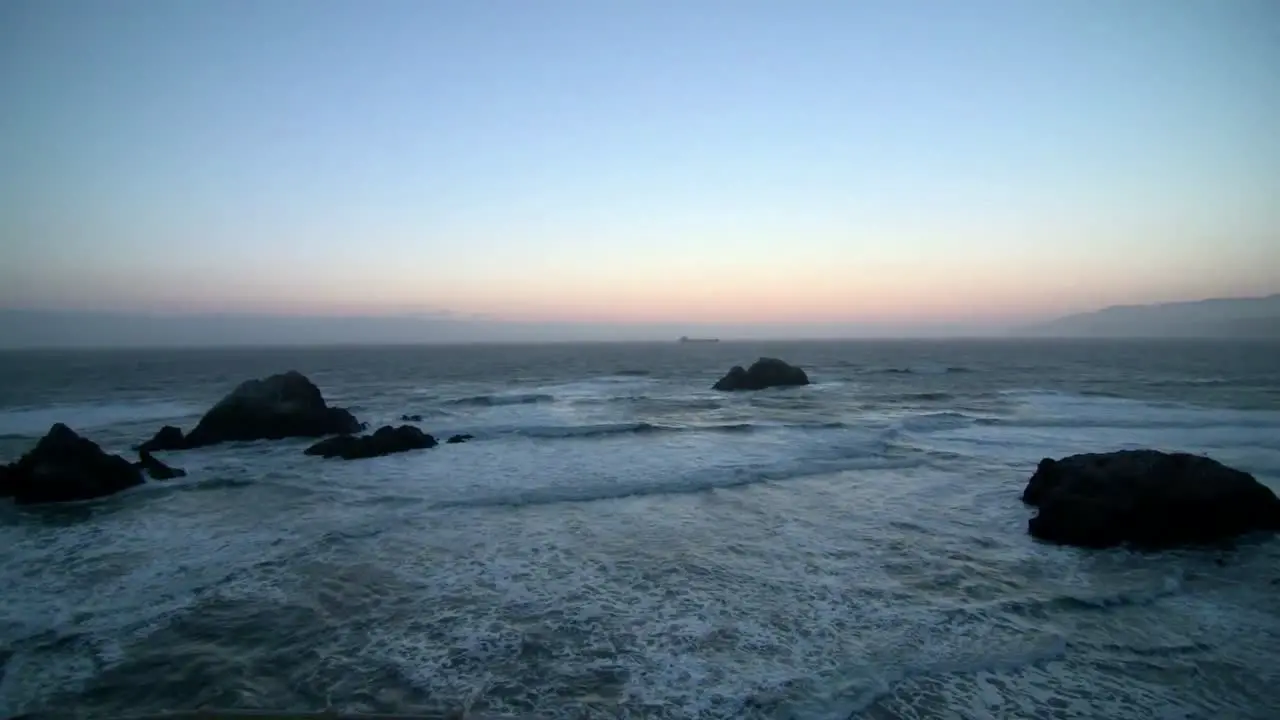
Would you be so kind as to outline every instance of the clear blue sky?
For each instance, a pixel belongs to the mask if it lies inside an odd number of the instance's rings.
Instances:
[[[933,0],[795,2],[747,0],[413,1],[233,0],[4,0],[0,8],[0,308],[362,313],[428,309],[515,319],[615,321],[966,321],[1047,315],[1108,304],[1280,292],[1280,2],[1268,0]]]

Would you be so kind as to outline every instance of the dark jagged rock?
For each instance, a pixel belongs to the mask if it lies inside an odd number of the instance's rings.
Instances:
[[[140,459],[136,466],[152,479],[157,480],[167,480],[186,476],[186,471],[179,468],[173,468],[158,460],[148,450],[139,450]]]
[[[422,415],[418,414],[405,414],[400,417],[401,421],[408,422],[421,422],[423,419]]]
[[[6,464],[0,464],[0,498],[5,498],[12,497],[14,493],[13,484],[15,476],[10,466]]]
[[[1130,450],[1117,452],[1074,455],[1059,460],[1043,459],[1023,492],[1023,501],[1040,509],[1028,523],[1031,535],[1052,542],[1089,547],[1106,547],[1127,543],[1142,548],[1157,549],[1181,545],[1212,542],[1255,531],[1280,530],[1280,498],[1247,473],[1224,466],[1211,458],[1183,453],[1166,453],[1153,450]]]
[[[3,473],[6,492],[18,504],[54,503],[87,500],[106,496],[144,483],[141,471],[122,457],[105,453],[97,444],[82,437],[62,423],[58,423],[27,453]]]
[[[295,437],[318,437],[334,434],[358,433],[363,427],[347,409],[328,407],[319,389],[301,373],[291,371],[259,380],[250,380],[241,384],[206,413],[195,428],[183,438],[182,448],[195,448],[231,441],[271,440]]]
[[[151,439],[139,445],[136,449],[141,452],[148,453],[157,451],[178,450],[186,448],[186,441],[180,428],[166,424]]]
[[[363,436],[343,435],[325,439],[306,449],[305,454],[327,458],[337,458],[349,460],[369,458],[420,449],[432,448],[438,444],[434,437],[413,426],[403,425],[397,428],[388,425],[380,428],[372,434]]]
[[[466,442],[473,439],[473,436],[469,434],[458,434],[450,437],[446,440],[446,444],[458,444]]]
[[[772,387],[808,385],[810,381],[803,370],[778,359],[762,357],[746,369],[740,366],[735,366],[713,386],[713,390],[726,391],[759,390]]]

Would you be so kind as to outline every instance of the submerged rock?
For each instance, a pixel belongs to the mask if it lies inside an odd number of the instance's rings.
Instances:
[[[53,503],[86,500],[102,497],[142,484],[144,480],[140,470],[124,458],[104,452],[97,444],[80,436],[64,424],[57,422],[33,449],[0,473],[0,485],[4,486],[6,494],[19,504]]]
[[[1125,543],[1152,549],[1215,541],[1254,531],[1280,530],[1280,497],[1247,473],[1227,467],[1207,457],[1150,450],[1130,450],[1117,452],[1073,455],[1059,460],[1043,459],[1023,492],[1022,500],[1040,510],[1029,522],[1029,534],[1048,541],[1087,547],[1107,547]]]
[[[446,444],[458,444],[466,442],[473,439],[473,436],[469,434],[457,434],[450,437],[446,440]]]
[[[740,366],[735,366],[713,386],[713,390],[726,391],[759,390],[772,387],[808,385],[810,381],[804,371],[779,359],[762,357],[746,369]]]
[[[152,479],[157,480],[167,480],[186,476],[186,471],[179,468],[173,468],[158,460],[148,450],[139,450],[140,459],[136,466]]]
[[[397,428],[388,425],[380,428],[370,435],[361,436],[343,435],[325,439],[306,449],[304,454],[329,458],[338,458],[347,460],[369,458],[420,449],[432,448],[438,444],[434,437],[413,426],[403,425]]]
[[[263,379],[244,381],[206,413],[192,431],[184,436],[178,428],[167,426],[139,448],[148,451],[194,448],[232,441],[271,440],[298,437],[320,437],[325,435],[357,433],[363,427],[348,410],[327,405],[319,389],[301,373],[290,371]]]

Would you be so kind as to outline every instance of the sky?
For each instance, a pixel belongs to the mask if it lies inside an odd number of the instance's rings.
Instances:
[[[1272,0],[883,0],[559,0],[436,2],[424,0],[5,0],[0,12],[0,310],[346,317],[414,313],[536,326],[693,326],[933,328],[995,326],[1111,305],[1280,292],[1280,4]]]

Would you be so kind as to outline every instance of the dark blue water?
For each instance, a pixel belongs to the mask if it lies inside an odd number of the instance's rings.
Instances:
[[[241,380],[290,369],[306,372],[330,398],[375,425],[415,412],[433,434],[472,433],[474,442],[350,464],[304,457],[302,441],[240,444],[166,455],[191,475],[79,506],[22,510],[1,504],[0,712],[75,712],[95,716],[202,707],[438,713],[454,710],[539,717],[986,718],[1272,718],[1280,715],[1280,542],[1148,555],[1051,547],[1027,538],[1021,489],[1041,456],[1142,446],[1207,453],[1280,488],[1280,346],[1254,343],[871,342],[867,343],[576,345],[3,354],[0,363],[0,461],[15,458],[57,420],[122,453],[165,423],[186,425]],[[772,354],[806,367],[814,386],[725,396],[708,389],[724,369]]]

